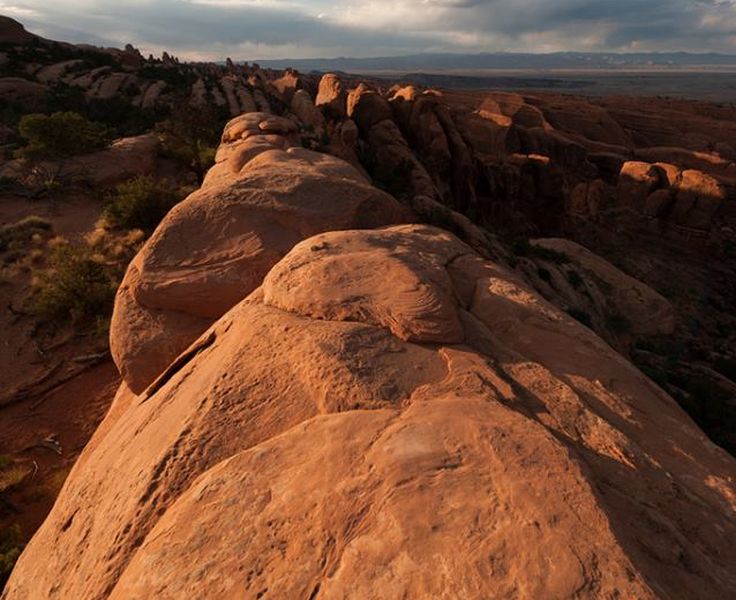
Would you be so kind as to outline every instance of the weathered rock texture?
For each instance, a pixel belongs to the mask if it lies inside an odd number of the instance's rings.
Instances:
[[[131,264],[118,294],[111,329],[111,347],[114,359],[130,389],[139,394],[212,323],[261,284],[263,277],[298,241],[323,231],[378,226],[403,221],[409,214],[391,196],[371,186],[357,170],[335,157],[302,149],[292,134],[297,126],[290,120],[262,113],[248,113],[231,121],[226,127],[215,165],[209,172],[202,188],[175,207]]]
[[[289,104],[296,90],[304,86],[298,73],[291,71],[280,73],[245,64],[183,63],[164,52],[161,58],[144,58],[138,50],[129,45],[123,50],[51,41],[26,31],[21,24],[8,17],[0,16],[0,43],[3,47],[0,83],[0,98],[24,103],[25,110],[36,104],[39,110],[45,110],[43,100],[58,86],[67,86],[82,91],[87,100],[98,101],[112,100],[130,104],[132,108],[146,110],[180,105],[182,97],[188,97],[194,106],[211,103],[223,109],[233,117],[256,109],[268,112]]]
[[[286,131],[266,131],[230,145],[207,183],[224,182],[264,148],[286,149],[298,145],[338,157],[416,214],[418,220],[452,231],[484,257],[512,264],[514,259],[496,238],[568,238],[601,256],[669,300],[675,311],[675,333],[669,339],[637,330],[612,332],[627,322],[617,317],[608,320],[597,293],[571,295],[569,286],[552,290],[543,273],[550,271],[553,283],[563,282],[550,267],[520,261],[528,282],[562,309],[570,310],[665,386],[718,443],[736,453],[736,336],[736,317],[730,307],[736,305],[736,124],[736,109],[728,106],[671,99],[581,98],[551,93],[518,94],[426,89],[411,85],[403,87],[337,74],[318,75],[268,69],[246,64],[181,63],[170,55],[144,58],[133,46],[121,50],[51,42],[27,32],[14,20],[0,17],[3,75],[0,79],[0,98],[27,111],[44,112],[53,104],[57,88],[67,86],[98,106],[127,104],[127,110],[144,121],[159,110],[182,108],[183,99],[195,107],[213,105],[232,116],[259,111],[291,122]],[[83,175],[98,185],[108,185],[129,174],[129,165],[145,171],[151,145],[137,162],[129,151],[99,153],[88,169],[74,169],[70,176]],[[139,391],[195,333],[162,341],[162,359],[141,351],[150,372],[132,385]],[[21,183],[35,180],[29,165],[12,161],[0,173]],[[212,322],[198,315],[176,314],[181,327],[197,333]],[[141,315],[139,331],[160,329],[171,314]],[[13,129],[0,127],[0,139],[13,140]]]
[[[624,354],[633,340],[657,336],[670,336],[675,332],[676,314],[671,302],[643,283],[631,277],[600,257],[571,240],[548,238],[533,240],[528,255],[518,258],[518,268],[540,293],[557,306],[576,316]]]
[[[21,557],[2,600],[142,598],[726,598],[735,587],[736,462],[707,438],[666,394],[592,332],[542,298],[511,271],[486,259],[448,232],[422,224],[318,233],[327,227],[348,229],[360,214],[364,226],[377,226],[398,208],[345,163],[288,146],[288,124],[249,114],[226,129],[220,160],[202,190],[172,212],[134,262],[120,291],[112,335],[113,347],[128,335],[136,338],[115,355],[126,379],[107,417],[72,471],[53,511]],[[136,395],[156,374],[138,363],[137,348],[145,348],[148,363],[177,335],[194,341],[149,385]],[[245,163],[240,157],[256,145],[274,144]]]
[[[450,230],[483,256],[513,265],[540,294],[587,325],[652,376],[678,399],[717,442],[736,454],[736,333],[736,320],[732,308],[736,302],[736,270],[733,259],[736,246],[736,111],[730,107],[668,99],[578,98],[551,93],[519,94],[422,89],[413,86],[385,88],[380,82],[357,82],[326,75],[320,85],[324,98],[336,98],[351,118],[325,110],[326,130],[337,133],[348,122],[358,134],[348,147],[331,133],[328,151],[354,163],[356,157],[373,182],[412,208],[423,221]],[[559,260],[516,253],[516,246],[527,247],[533,238],[568,238],[572,255],[556,251]],[[596,257],[577,265],[580,245],[608,261],[607,266]],[[494,235],[514,241],[503,250]],[[639,281],[633,286],[627,275]]]

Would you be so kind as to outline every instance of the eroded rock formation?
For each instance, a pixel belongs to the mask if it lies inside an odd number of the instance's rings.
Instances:
[[[736,272],[733,259],[736,242],[736,144],[735,111],[727,107],[668,99],[578,98],[549,93],[523,94],[426,90],[413,86],[384,88],[377,82],[354,85],[340,102],[357,125],[358,136],[353,146],[361,165],[378,185],[412,208],[424,221],[452,231],[483,256],[519,267],[527,282],[558,306],[574,315],[657,379],[725,447],[736,452],[736,384],[736,319],[730,309],[736,301]],[[587,269],[569,269],[574,261],[562,251],[556,260],[517,254],[516,245],[537,237],[566,239],[597,254],[646,287],[672,309],[665,313],[655,312],[650,327],[641,327],[644,317],[621,308],[619,293]],[[331,132],[352,121],[326,110],[326,128]],[[332,138],[326,150],[349,160],[352,154]],[[322,88],[345,90],[349,85],[325,75]],[[504,237],[515,258],[498,243]],[[560,261],[571,264],[560,270]]]
[[[175,207],[130,266],[119,291],[111,327],[111,347],[114,358],[130,388],[140,394],[164,368],[218,318],[257,287],[271,267],[299,241],[323,231],[378,226],[402,222],[409,214],[394,198],[370,185],[356,169],[332,156],[303,149],[298,143],[296,122],[263,113],[248,113],[231,121],[225,130],[214,167],[210,170],[201,189]]]
[[[20,23],[8,17],[0,16],[0,35],[2,76],[0,80],[0,99],[29,106],[37,106],[44,111],[44,98],[62,89],[72,94],[76,91],[82,92],[87,101],[113,101],[147,111],[180,105],[183,97],[189,97],[193,104],[211,103],[233,116],[256,109],[269,112],[275,104],[289,103],[296,89],[301,87],[302,81],[296,72],[278,73],[270,71],[264,73],[256,66],[228,64],[224,66],[211,63],[184,63],[164,52],[161,58],[144,59],[138,50],[129,45],[125,49],[103,48],[81,44],[77,45],[49,40],[26,31]]]
[[[53,511],[21,557],[2,600],[37,598],[423,598],[432,597],[617,598],[725,598],[736,586],[735,460],[707,439],[675,402],[598,336],[540,296],[515,272],[485,257],[444,229],[414,224],[380,227],[407,217],[395,200],[369,185],[358,171],[341,160],[295,147],[292,121],[253,113],[232,121],[225,131],[218,161],[202,188],[170,214],[131,265],[116,306],[111,342],[125,381],[109,413],[70,475]],[[666,302],[627,282],[632,291],[618,302],[638,302],[666,314]],[[606,279],[623,275],[568,247],[576,263]],[[539,246],[560,249],[555,241],[538,241]]]

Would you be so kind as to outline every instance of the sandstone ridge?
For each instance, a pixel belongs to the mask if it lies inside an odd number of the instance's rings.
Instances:
[[[286,133],[266,128],[230,141],[207,183],[226,182],[264,148],[286,151],[298,145],[347,161],[358,173],[413,211],[421,221],[452,231],[483,257],[514,266],[542,296],[586,324],[665,388],[718,444],[736,455],[736,333],[736,284],[736,107],[672,98],[580,97],[543,91],[520,93],[425,88],[415,85],[337,74],[307,74],[244,63],[185,63],[169,55],[143,57],[136,48],[98,48],[46,40],[24,30],[21,24],[4,17],[0,21],[0,100],[18,113],[69,110],[62,98],[73,98],[95,119],[118,114],[120,131],[142,132],[142,125],[163,115],[269,113],[273,124],[284,118],[291,123]],[[125,279],[130,311],[139,311],[139,378],[129,378],[136,392],[145,387],[162,368],[240,296],[238,284],[218,285],[223,295],[206,315],[193,313],[178,300],[161,303],[160,285],[151,281],[162,272],[147,259]],[[98,186],[112,185],[136,173],[153,173],[165,165],[151,136],[140,136],[66,166],[70,176],[82,175]],[[582,246],[616,266],[628,292],[612,294],[591,261],[562,263],[536,255],[519,257],[508,240],[565,239]],[[311,229],[260,253],[251,281],[255,281],[300,238],[319,232]],[[22,185],[37,179],[25,161],[13,160],[0,167],[0,175]],[[133,356],[119,341],[114,351],[125,372]],[[158,339],[153,333],[174,320],[180,334]],[[16,143],[14,128],[1,125],[0,146]],[[241,273],[248,250],[238,249],[231,274]],[[179,292],[191,291],[194,272],[190,264]],[[624,280],[626,274],[646,285],[654,294]],[[219,270],[229,250],[220,247]],[[630,311],[635,306],[647,308],[641,315]],[[219,225],[207,221],[211,236]],[[326,225],[322,230],[353,225]]]
[[[703,434],[670,397],[594,333],[544,299],[518,275],[443,229],[417,223],[391,196],[373,187],[359,170],[340,159],[299,147],[295,120],[251,112],[228,123],[216,164],[202,188],[171,212],[132,263],[118,294],[110,342],[124,381],[107,416],[72,471],[50,516],[21,556],[2,599],[267,598],[725,598],[735,588],[736,462]],[[379,96],[347,98],[334,82],[320,91],[325,103],[340,114],[345,99],[362,130],[378,136],[392,129]],[[667,317],[665,301],[627,281],[631,293],[616,301],[643,303]],[[536,123],[540,115],[508,101],[510,117]],[[576,259],[609,277],[620,277],[580,250]]]

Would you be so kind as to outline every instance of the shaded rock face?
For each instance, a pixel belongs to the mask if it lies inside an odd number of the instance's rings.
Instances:
[[[291,101],[291,108],[293,112],[303,124],[316,128],[322,128],[324,125],[324,118],[321,112],[316,108],[310,95],[305,90],[297,90],[294,94]]]
[[[677,166],[665,163],[651,163],[631,161],[622,166],[619,182],[619,202],[627,205],[647,217],[656,218],[663,222],[691,230],[702,232],[708,231],[717,215],[723,211],[729,199],[729,195],[725,185],[715,177],[694,169],[681,170]]]
[[[587,100],[552,94],[527,95],[446,91],[438,103],[448,107],[453,121],[469,149],[476,169],[465,171],[465,179],[471,183],[476,199],[473,209],[474,220],[495,230],[504,229],[533,235],[570,233],[569,217],[583,216],[610,221],[614,226],[642,230],[690,244],[693,237],[715,244],[733,229],[732,206],[736,179],[736,169],[730,149],[736,133],[728,117],[697,103],[659,101],[660,106],[624,99]],[[432,126],[409,127],[408,115],[423,101],[422,94],[394,93],[393,101],[402,104],[395,117],[415,153],[432,166],[432,173],[449,172],[449,164],[463,153],[454,152],[444,161],[423,142],[420,134]],[[678,181],[686,171],[691,171],[697,191],[678,200]],[[549,162],[530,177],[519,157],[544,156]],[[587,210],[580,212],[582,191],[595,182],[596,186]],[[459,193],[449,195],[459,207],[457,197],[470,197],[467,191]],[[533,211],[524,212],[524,208],[537,201]],[[663,188],[670,192],[671,202],[666,202]],[[693,132],[678,137],[676,131]],[[530,188],[536,193],[525,197]],[[524,218],[515,218],[520,210]]]
[[[327,150],[355,164],[356,157],[374,183],[413,209],[421,220],[451,230],[483,256],[520,266],[528,282],[564,310],[569,310],[652,375],[723,445],[736,453],[736,410],[736,334],[736,319],[731,308],[736,302],[736,271],[732,255],[736,244],[736,126],[736,112],[725,107],[660,99],[585,99],[548,93],[529,95],[445,90],[438,92],[411,86],[384,89],[379,82],[342,82],[333,74],[323,78],[323,90],[352,88],[344,100],[341,92],[333,95],[355,120],[358,136],[351,149],[333,141],[345,120],[341,113],[323,112],[331,141]],[[516,239],[567,238],[619,266],[619,270],[643,282],[651,292],[667,298],[675,313],[673,334],[671,313],[659,323],[642,328],[617,308],[619,303],[593,278],[593,288],[572,289],[565,269],[512,257]],[[511,241],[506,252],[495,236]]]
[[[47,88],[42,84],[15,77],[0,78],[0,99],[18,102],[30,102],[37,101],[46,94]]]
[[[487,101],[476,112],[448,103],[441,94],[412,87],[393,88],[387,92],[362,83],[345,95],[343,83],[333,74],[323,76],[316,104],[324,107],[329,120],[343,119],[342,106],[359,127],[362,164],[378,185],[411,205],[417,204],[416,198],[429,198],[456,211],[470,216],[478,225],[524,231],[559,232],[564,213],[568,171],[576,178],[596,173],[594,165],[587,160],[585,148],[573,140],[563,136],[549,125],[540,110],[529,105],[520,96],[508,95]],[[340,110],[332,110],[327,102],[338,103]],[[431,222],[431,215],[422,215]]]
[[[116,140],[109,148],[95,153],[75,158],[73,161],[85,178],[100,188],[104,189],[139,175],[153,174],[161,152],[159,137],[154,134],[145,134],[138,136]]]
[[[338,76],[334,74],[326,74],[320,80],[317,94],[315,100],[315,104],[319,107],[325,107],[329,114],[338,118],[345,116],[347,109],[347,92],[342,82]]]
[[[519,259],[519,269],[541,294],[560,308],[577,317],[585,324],[624,354],[629,351],[632,341],[657,336],[669,336],[674,333],[676,325],[676,313],[671,303],[660,294],[643,283],[631,277],[592,252],[570,240],[549,238],[532,240],[531,244],[540,251]]]
[[[34,35],[26,31],[22,24],[9,17],[4,16],[0,16],[0,43],[9,44],[18,44],[27,43],[33,41]]]
[[[360,173],[342,161],[291,146],[292,121],[258,113],[236,118],[225,130],[217,164],[201,189],[171,213],[132,263],[118,296],[111,342],[125,379],[108,415],[74,467],[49,518],[23,552],[2,600],[37,598],[113,599],[205,597],[212,598],[482,598],[493,595],[532,598],[726,598],[735,586],[736,461],[710,442],[671,398],[591,331],[544,299],[511,270],[482,256],[449,232],[426,225],[379,226],[401,212],[394,200],[369,185]],[[567,252],[600,279],[621,277],[581,250],[546,239],[538,244]],[[666,314],[667,306],[629,281],[632,292],[616,300],[623,306],[638,302]],[[145,364],[158,360],[161,366],[141,377]]]
[[[370,227],[401,222],[408,214],[393,198],[369,185],[360,173],[340,159],[299,148],[293,134],[297,128],[291,120],[262,113],[248,113],[227,124],[215,165],[208,174],[203,187],[173,209],[130,266],[118,294],[111,327],[111,346],[113,357],[130,389],[140,394],[168,365],[214,321],[259,286],[267,271],[299,241],[325,230]]]

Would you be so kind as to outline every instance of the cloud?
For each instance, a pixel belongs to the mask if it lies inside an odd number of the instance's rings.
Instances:
[[[675,50],[736,52],[736,0],[281,0],[54,0],[0,0],[0,11],[23,20],[31,30],[60,39],[120,45],[129,42],[155,54],[167,49],[184,58],[220,59],[227,55],[239,59],[322,56],[381,56],[433,51],[465,52],[586,50],[615,51]]]
[[[16,18],[25,18],[37,16],[39,13],[35,10],[31,8],[13,3],[0,1],[0,14],[10,16]]]

